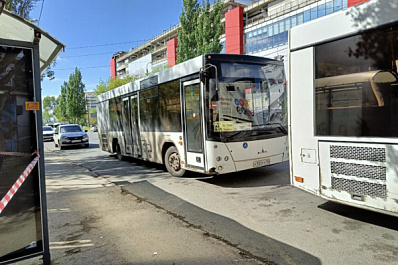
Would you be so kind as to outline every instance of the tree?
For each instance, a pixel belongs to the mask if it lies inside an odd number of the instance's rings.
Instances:
[[[71,122],[77,123],[80,118],[86,114],[86,102],[84,90],[85,86],[82,81],[82,76],[80,71],[75,67],[75,72],[69,76],[69,81],[67,85],[66,98],[66,109],[67,117],[73,121]]]
[[[121,78],[118,76],[116,77],[109,77],[109,78],[106,82],[102,80],[99,81],[99,83],[96,87],[96,95],[98,95],[118,87],[131,82],[134,80],[139,78],[139,76],[133,76],[135,77],[130,76],[127,76],[123,78]]]
[[[60,96],[57,97],[57,104],[54,110],[54,113],[58,121],[64,121],[68,120],[68,117],[66,109],[67,109],[67,93],[68,83],[66,82],[64,82],[62,86],[61,84],[61,92]]]
[[[29,15],[38,0],[6,0],[5,9],[24,18],[29,20],[30,18],[30,16]]]
[[[180,16],[181,27],[178,31],[177,63],[179,63],[206,53],[218,53],[222,50],[222,46],[219,41],[219,38],[222,32],[222,25],[220,22],[221,13],[223,8],[223,2],[219,0],[214,1],[213,5],[211,7],[209,0],[202,1],[201,5],[197,4],[197,0],[183,0],[183,10]]]
[[[55,97],[53,96],[46,96],[43,100],[43,123],[51,123],[55,122],[55,116],[54,111],[57,104],[57,101]]]
[[[191,58],[195,57],[196,40],[195,39],[197,17],[198,17],[198,6],[197,0],[183,0],[183,10],[180,17],[181,28],[178,29],[178,35],[177,58],[177,63],[183,62]]]

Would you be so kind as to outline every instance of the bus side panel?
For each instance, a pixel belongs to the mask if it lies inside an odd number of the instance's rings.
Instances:
[[[295,69],[290,74],[290,110],[289,114],[290,120],[290,130],[289,134],[291,139],[290,150],[291,183],[301,188],[317,194],[319,193],[319,168],[317,146],[317,141],[314,137],[314,101],[313,97],[314,93],[314,68],[313,47],[293,52],[290,55],[290,59],[291,69]],[[302,183],[295,180],[296,176],[305,179]]]
[[[398,187],[397,183],[398,177],[398,173],[395,166],[398,161],[397,157],[398,149],[398,145],[392,144],[356,143],[330,141],[323,141],[319,144],[321,156],[320,162],[322,179],[321,182],[322,194],[325,198],[338,200],[353,205],[365,207],[370,207],[374,209],[386,210],[391,212],[398,213]]]
[[[141,137],[142,153],[142,159],[152,162],[163,164],[163,159],[162,154],[163,147],[166,143],[174,145],[177,149],[179,153],[181,160],[185,161],[184,152],[183,146],[176,144],[181,140],[179,140],[182,136],[182,132],[141,132],[140,137]]]

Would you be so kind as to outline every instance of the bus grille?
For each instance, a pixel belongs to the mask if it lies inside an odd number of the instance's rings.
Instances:
[[[386,185],[378,184],[376,183],[362,182],[354,180],[350,180],[341,178],[332,177],[332,189],[341,191],[345,191],[351,193],[361,195],[366,195],[375,197],[386,198],[387,196]]]
[[[385,165],[386,159],[386,148],[368,147],[330,145],[330,166],[331,186],[332,190],[342,191],[347,192],[353,195],[369,196],[381,198],[385,199],[387,196],[387,187],[386,183],[387,175],[387,170]],[[336,159],[341,159],[348,160],[350,161],[336,161]]]
[[[349,176],[353,176],[363,178],[382,180],[386,180],[386,167],[380,166],[376,166],[359,164],[347,163],[331,161],[330,163],[331,169],[331,173],[344,175]]]
[[[362,160],[380,162],[385,162],[386,160],[386,155],[385,148],[360,147],[352,146],[341,146],[331,145],[330,148],[330,156],[333,158],[338,158],[358,160]]]

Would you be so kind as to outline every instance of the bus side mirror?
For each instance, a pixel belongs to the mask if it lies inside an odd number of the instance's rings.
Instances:
[[[200,70],[199,74],[199,78],[201,82],[204,82],[208,75],[206,71]]]

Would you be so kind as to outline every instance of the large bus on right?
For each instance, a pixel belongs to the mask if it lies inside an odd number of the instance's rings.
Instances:
[[[289,138],[291,183],[295,186],[331,201],[398,216],[398,78],[397,74],[398,60],[398,1],[372,0],[345,10],[293,28],[289,34]]]

